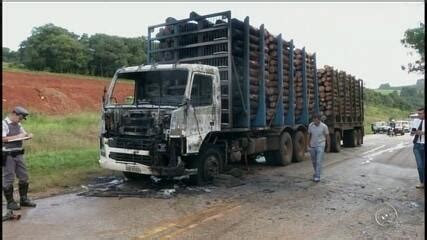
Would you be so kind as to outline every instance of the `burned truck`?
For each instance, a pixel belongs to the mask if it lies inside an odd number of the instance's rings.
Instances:
[[[165,23],[148,27],[147,51],[148,63],[145,65],[121,68],[116,73],[105,96],[103,107],[100,141],[101,152],[99,161],[102,167],[120,171],[131,177],[139,174],[170,177],[188,175],[192,181],[199,183],[210,180],[233,163],[250,163],[259,155],[263,155],[268,165],[284,165],[304,160],[307,147],[307,128],[312,114],[319,113],[319,97],[316,66],[316,55],[307,53],[305,48],[295,48],[292,40],[286,41],[280,35],[274,36],[263,25],[256,27],[250,25],[248,16],[242,21],[231,17],[230,11],[202,16],[192,11],[189,18],[180,20],[168,18]]]

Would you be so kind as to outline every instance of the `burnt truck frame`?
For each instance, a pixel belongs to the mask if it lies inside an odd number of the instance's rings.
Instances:
[[[285,41],[280,34],[276,38],[279,53],[286,47],[289,55],[285,56],[290,62],[288,67],[289,75],[284,76],[284,56],[280,53],[277,58],[278,97],[274,117],[270,122],[266,120],[266,87],[264,71],[259,72],[258,78],[257,109],[251,109],[252,104],[250,82],[254,78],[250,68],[255,62],[249,60],[255,55],[258,59],[259,69],[265,69],[264,48],[265,33],[263,24],[259,29],[259,47],[251,43],[256,29],[249,24],[249,16],[242,22],[231,18],[231,11],[201,16],[192,12],[189,19],[177,20],[169,17],[165,23],[148,27],[147,65],[121,68],[115,74],[104,99],[100,140],[100,165],[105,168],[124,172],[127,177],[136,174],[171,177],[189,175],[192,180],[198,183],[212,180],[215,175],[226,169],[229,164],[237,162],[250,163],[260,154],[264,155],[267,164],[283,166],[304,160],[307,148],[309,116],[319,112],[317,77],[314,77],[314,93],[308,91],[305,64],[306,53],[303,47],[302,111],[295,115],[294,68],[293,59],[294,49],[293,40]],[[160,95],[150,100],[144,99],[143,82],[152,79],[160,79],[153,82],[169,81],[173,76],[160,78],[161,72],[182,71],[187,72],[184,90],[181,98],[175,98],[174,104]],[[113,92],[118,78],[135,79],[135,88],[134,101],[128,104],[118,105],[114,103]],[[198,84],[211,81],[211,91],[205,90],[211,95],[195,94]],[[309,94],[314,94],[314,112],[309,112]],[[283,85],[284,77],[289,78],[289,86],[285,89]],[[290,100],[286,108],[282,100],[285,96]],[[209,100],[200,105],[201,99]],[[316,75],[316,67],[312,74]]]
[[[293,150],[292,137],[298,130],[289,127],[270,129],[221,129],[221,100],[220,75],[217,67],[195,64],[167,64],[165,65],[151,65],[122,68],[117,71],[106,94],[103,110],[102,126],[100,142],[101,154],[99,162],[102,167],[127,173],[135,173],[148,175],[172,177],[176,176],[189,175],[197,182],[209,181],[216,174],[223,170],[228,163],[242,161],[253,161],[257,154],[265,153],[267,162],[279,165],[285,165],[291,163]],[[136,101],[132,104],[115,104],[112,95],[117,79],[122,75],[149,72],[174,71],[176,70],[187,71],[187,82],[182,100],[178,106],[174,107],[166,105],[144,104],[138,104],[138,90],[135,96]],[[210,77],[212,81],[211,104],[200,106],[194,106],[192,94],[194,80],[199,75]],[[305,131],[305,127],[301,126],[300,130]],[[137,80],[135,88],[139,89]]]

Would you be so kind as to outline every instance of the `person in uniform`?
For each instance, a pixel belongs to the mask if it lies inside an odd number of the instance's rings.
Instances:
[[[2,153],[3,191],[5,197],[7,201],[7,209],[14,210],[18,210],[22,207],[34,207],[37,205],[30,200],[27,196],[29,186],[27,168],[24,159],[24,155],[23,140],[27,139],[31,139],[34,135],[27,133],[21,125],[21,121],[25,119],[29,113],[24,107],[16,106],[12,111],[2,122],[2,144],[3,142]],[[15,174],[19,180],[18,187],[19,185],[20,204],[17,204],[14,199],[13,194],[14,190],[13,185],[15,178]]]

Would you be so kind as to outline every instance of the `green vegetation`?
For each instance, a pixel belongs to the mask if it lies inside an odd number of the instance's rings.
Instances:
[[[36,114],[29,116],[23,124],[26,131],[34,134],[34,139],[25,142],[26,156],[30,177],[32,192],[41,192],[53,187],[61,187],[77,185],[89,176],[93,174],[103,174],[109,171],[100,168],[98,162],[99,155],[98,151],[99,145],[98,135],[99,125],[99,113],[95,112],[93,113],[84,113],[66,116],[47,116]]]
[[[400,90],[396,90],[382,89],[374,89],[374,91],[380,93],[384,95],[388,95],[393,93],[395,90],[399,96],[400,94]]]
[[[412,85],[403,86],[397,87],[393,87],[388,84],[383,84],[377,89],[365,89],[365,99],[367,104],[373,106],[382,106],[401,109],[399,110],[409,111],[407,112],[413,111],[417,108],[424,106],[425,95],[424,86],[424,79],[419,79],[416,84]]]
[[[410,74],[411,72],[424,74],[425,70],[425,24],[421,22],[419,27],[412,28],[405,31],[403,40],[401,38],[401,43],[406,47],[415,50],[415,52],[421,57],[413,63],[409,63],[407,67],[402,66],[403,70],[407,69]]]
[[[12,67],[21,68],[26,68],[31,70],[63,73],[84,74],[98,76],[111,77],[117,69],[123,66],[140,65],[146,63],[146,37],[127,38],[102,34],[95,34],[91,36],[84,34],[80,36],[65,29],[50,23],[42,26],[33,28],[31,35],[25,40],[21,42],[20,47],[18,51],[11,51],[10,49],[3,47],[3,62],[10,62]]]

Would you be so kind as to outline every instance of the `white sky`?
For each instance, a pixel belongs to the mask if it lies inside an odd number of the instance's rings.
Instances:
[[[147,36],[147,26],[162,23],[169,16],[179,19],[188,17],[191,11],[195,11],[200,14],[207,14],[223,11],[231,10],[232,16],[241,20],[249,15],[251,25],[258,26],[264,23],[266,28],[272,33],[276,35],[280,33],[287,40],[293,39],[298,48],[305,46],[308,52],[316,52],[318,68],[326,64],[331,65],[354,75],[364,80],[366,87],[376,88],[382,83],[388,82],[393,86],[413,84],[424,76],[415,74],[409,74],[401,69],[401,65],[405,65],[415,58],[408,55],[409,49],[404,48],[400,42],[405,30],[409,28],[417,27],[424,18],[424,3],[262,3],[105,3],[19,3],[3,2],[3,47],[7,47],[13,50],[17,50],[21,42],[30,36],[32,28],[46,24],[52,23],[80,35],[84,33],[91,35],[95,33],[102,33],[126,37]]]

